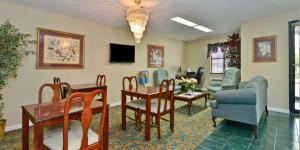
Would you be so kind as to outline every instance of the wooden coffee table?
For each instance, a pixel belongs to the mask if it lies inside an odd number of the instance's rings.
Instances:
[[[191,110],[190,112],[191,106],[193,101],[204,97],[205,99],[205,107],[207,107],[206,103],[207,101],[208,94],[205,92],[194,92],[193,94],[181,93],[174,95],[174,99],[177,100],[188,102],[188,113],[191,114]]]

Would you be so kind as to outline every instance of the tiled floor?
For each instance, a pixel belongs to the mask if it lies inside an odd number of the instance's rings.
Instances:
[[[194,149],[201,150],[209,150],[207,149],[216,150],[299,150],[299,118],[290,116],[287,114],[278,113],[274,112],[270,112],[267,117],[264,113],[260,121],[258,131],[259,139],[253,139],[252,126],[230,121],[225,121],[221,122],[214,132],[207,136],[204,141],[200,144]]]

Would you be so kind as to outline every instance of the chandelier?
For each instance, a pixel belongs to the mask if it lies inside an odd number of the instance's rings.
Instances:
[[[135,4],[136,2],[136,7],[132,7],[127,9],[126,12],[127,19],[131,30],[133,33],[134,38],[136,43],[140,43],[143,35],[143,33],[147,24],[147,22],[149,18],[149,13],[148,9],[144,8],[139,4],[141,4],[141,0],[134,0]]]

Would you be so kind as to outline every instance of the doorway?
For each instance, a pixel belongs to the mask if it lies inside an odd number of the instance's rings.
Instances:
[[[300,83],[300,59],[299,61],[300,53],[299,41],[300,36],[299,35],[300,31],[299,26],[299,20],[289,21],[289,92],[289,105],[290,113],[293,114],[299,114],[299,103]]]

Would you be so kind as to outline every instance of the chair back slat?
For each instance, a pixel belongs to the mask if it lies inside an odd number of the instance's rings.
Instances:
[[[61,84],[61,82],[60,77],[53,77],[53,84]],[[60,89],[59,89],[61,94],[61,98],[66,98],[65,92],[62,86]]]
[[[96,95],[101,94],[103,98],[102,103],[103,103],[101,119],[100,120],[98,136],[99,136],[98,141],[98,143],[92,145],[98,149],[102,149],[104,137],[102,136],[104,135],[103,131],[104,129],[107,110],[107,99],[106,92],[103,90],[96,90],[94,91],[89,93],[77,92],[72,94],[68,99],[65,106],[64,113],[64,118],[63,139],[63,150],[67,150],[68,148],[68,139],[69,119],[69,112],[72,106],[72,103],[75,99],[79,101],[83,102],[83,110],[81,116],[82,137],[80,149],[87,149],[89,148],[88,141],[88,131],[91,125],[92,117],[92,112],[91,105],[92,101]]]
[[[41,103],[42,103],[42,98],[43,100],[42,96],[43,90],[45,87],[50,87],[52,90],[53,91],[52,102],[57,102],[64,98],[63,96],[63,92],[62,92],[61,88],[65,86],[68,94],[71,92],[70,87],[70,85],[66,82],[62,82],[64,83],[53,84],[49,84],[51,83],[44,84],[39,88],[38,97],[38,102]]]
[[[105,86],[106,84],[106,76],[104,75],[100,75],[100,73],[97,77],[96,84],[98,86]]]
[[[169,79],[171,80],[164,80],[161,82],[160,89],[160,93],[158,97],[158,100],[157,113],[162,113],[170,110],[174,102],[173,95],[174,97],[175,81],[174,79]],[[161,110],[161,106],[162,102],[164,105],[163,105],[164,107],[162,112]]]
[[[138,88],[138,84],[136,76],[132,76],[130,77],[124,77],[122,81],[122,84],[123,90],[126,90],[126,81],[128,81],[128,88],[131,92],[134,87],[135,84],[135,90],[136,92]],[[133,96],[131,96],[130,99],[133,100]]]

